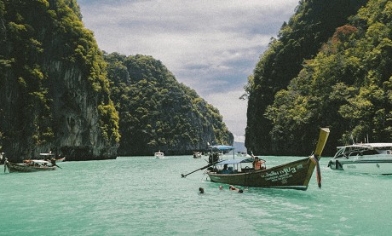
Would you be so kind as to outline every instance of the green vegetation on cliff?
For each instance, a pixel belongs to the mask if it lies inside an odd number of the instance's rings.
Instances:
[[[288,23],[283,24],[277,39],[273,39],[258,63],[248,83],[247,90],[249,97],[247,116],[246,139],[246,147],[257,153],[266,154],[299,154],[308,153],[309,141],[317,132],[317,126],[326,125],[315,120],[307,124],[306,129],[300,128],[296,122],[299,116],[310,115],[305,111],[296,107],[286,105],[282,99],[291,100],[288,102],[293,102],[290,97],[278,91],[286,88],[292,79],[296,77],[302,68],[305,60],[313,58],[318,52],[321,46],[332,36],[335,29],[347,23],[349,16],[354,15],[357,11],[366,1],[340,0],[321,1],[317,0],[300,1],[295,13]],[[272,117],[271,110],[266,114],[268,107],[274,103],[275,95],[281,97],[282,107],[280,106],[282,119],[291,120],[287,123],[276,122],[279,117]],[[292,115],[283,113],[283,107],[287,107],[286,111],[292,109]],[[302,86],[306,86],[311,81],[307,81]],[[336,132],[332,127],[332,134]],[[304,104],[297,100],[298,104]],[[304,132],[309,129],[310,133]]]
[[[194,150],[201,150],[206,148],[207,142],[233,144],[233,136],[222,121],[222,117],[217,109],[208,104],[197,95],[195,91],[180,83],[174,77],[161,62],[149,56],[137,55],[128,57],[114,53],[105,55],[105,60],[109,63],[108,70],[108,75],[111,82],[112,98],[120,115],[120,125],[121,139],[118,151],[119,155],[152,155],[154,151],[160,150],[170,154],[189,154]]]
[[[183,154],[205,149],[207,142],[214,143],[233,144],[233,137],[223,122],[218,110],[199,97],[195,91],[178,82],[162,63],[148,56],[137,55],[128,57],[117,54],[104,55],[98,47],[92,32],[84,27],[76,0],[0,0],[0,151],[6,152],[7,157],[14,159],[24,159],[36,157],[42,152],[51,151],[59,155],[64,155],[70,160],[102,159],[115,157],[118,149],[120,155],[152,155],[153,151],[161,150],[169,154]]]
[[[284,153],[298,146],[307,146],[311,139],[305,131],[309,130],[311,132],[321,126],[331,126],[331,138],[327,145],[326,154],[332,154],[335,150],[335,146],[350,143],[354,140],[358,142],[369,140],[375,142],[391,142],[392,136],[392,98],[391,94],[392,88],[392,26],[392,2],[384,0],[369,0],[365,6],[357,10],[358,6],[354,6],[350,9],[358,11],[344,23],[339,25],[321,47],[315,57],[304,62],[302,68],[290,82],[286,88],[277,90],[274,94],[274,101],[265,108],[262,114],[271,126],[268,132],[272,149],[283,148]],[[254,81],[255,87],[260,86],[259,82]]]
[[[3,133],[2,146],[8,155],[18,158],[27,158],[36,156],[41,151],[54,150],[57,154],[60,150],[72,152],[76,149],[83,149],[85,155],[106,157],[116,155],[113,149],[120,138],[118,130],[118,116],[113,104],[109,98],[109,83],[106,77],[106,64],[93,36],[92,32],[84,28],[77,3],[73,0],[34,0],[30,1],[18,0],[0,1],[0,132]]]

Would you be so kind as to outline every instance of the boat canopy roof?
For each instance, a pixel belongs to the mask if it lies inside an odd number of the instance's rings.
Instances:
[[[344,146],[340,146],[336,148],[340,149],[350,147],[374,149],[392,149],[392,143],[361,143],[357,144],[350,145]]]
[[[239,159],[231,159],[222,161],[216,164],[217,165],[233,164],[248,163],[252,163],[253,161],[253,159],[251,158],[241,158]]]
[[[52,163],[44,160],[38,160],[34,159],[29,161],[40,164],[44,164],[45,163],[50,164]]]
[[[40,153],[40,156],[54,156],[54,154],[52,153]]]

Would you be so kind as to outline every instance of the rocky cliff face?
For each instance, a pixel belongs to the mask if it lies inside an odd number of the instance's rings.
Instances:
[[[321,124],[318,118],[306,124],[306,129],[293,130],[301,126],[298,117],[293,118],[291,123],[287,125],[274,123],[267,114],[277,97],[282,97],[282,92],[301,72],[308,60],[315,57],[324,43],[331,37],[337,28],[347,23],[350,16],[354,15],[368,1],[360,0],[355,1],[349,0],[332,0],[326,1],[312,0],[300,1],[295,13],[288,22],[283,24],[277,39],[270,42],[269,47],[260,58],[248,84],[249,99],[248,103],[247,116],[246,138],[245,145],[247,149],[262,155],[302,155],[308,153],[307,145],[314,136],[311,132],[303,132],[310,130],[317,130]],[[282,118],[276,120],[285,120],[288,115],[282,108]],[[299,113],[298,109],[290,107],[294,112]],[[310,82],[306,82],[300,87],[306,87]],[[292,101],[292,97],[287,96],[287,100]],[[310,77],[309,81],[315,80]],[[321,71],[325,71],[324,67]]]
[[[118,151],[120,155],[152,155],[156,151],[160,150],[169,155],[177,155],[192,154],[194,150],[203,151],[207,149],[207,143],[216,144],[232,144],[234,139],[232,134],[225,125],[219,111],[197,95],[195,91],[178,82],[174,76],[160,61],[145,55],[126,56],[113,53],[104,57],[108,62],[108,77],[111,82],[112,98],[115,102],[121,118],[120,123],[120,131],[122,136]]]
[[[95,92],[90,88],[90,84],[86,81],[86,77],[77,66],[59,61],[48,62],[47,69],[54,81],[50,91],[53,102],[51,107],[54,124],[58,124],[55,128],[55,132],[56,136],[53,143],[49,144],[58,152],[67,156],[67,160],[90,159],[100,159],[113,158],[117,156],[117,146],[115,142],[111,143],[107,142],[103,137],[100,127],[101,118],[98,112],[98,105],[100,101],[100,94]]]
[[[110,99],[105,64],[91,32],[84,28],[75,1],[0,1],[0,144],[7,157],[19,160],[38,156],[40,152],[46,152],[50,150],[59,155],[65,155],[70,160],[103,159],[116,157],[119,138],[117,133],[118,125],[118,116]]]
[[[233,144],[233,136],[226,127],[218,110],[208,104],[191,89],[179,83],[162,63],[148,56],[108,56],[109,65],[105,62],[91,31],[85,29],[81,21],[81,15],[75,0],[41,0],[37,1],[15,0],[10,1],[0,0],[0,152],[6,152],[6,157],[16,160],[38,157],[39,153],[51,151],[70,160],[83,160],[115,158],[118,150],[119,155],[151,155],[159,149],[167,154],[190,154],[195,150],[205,150],[208,142],[212,144]]]

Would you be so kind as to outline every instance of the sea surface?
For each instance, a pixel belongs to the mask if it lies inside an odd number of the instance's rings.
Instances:
[[[57,163],[62,168],[48,172],[22,173],[3,173],[3,166],[0,166],[0,235],[95,235],[270,235],[392,235],[392,176],[381,176],[354,174],[330,170],[327,166],[329,158],[324,158],[320,161],[322,174],[322,189],[318,188],[314,173],[308,191],[253,188],[245,189],[243,194],[228,190],[228,185],[223,185],[223,190],[219,190],[220,184],[210,182],[203,170],[195,172],[182,179],[180,174],[187,174],[206,165],[206,156],[196,160],[189,156],[169,156],[164,159],[156,159],[152,157],[119,157],[115,160]],[[267,167],[298,159],[298,157],[270,157],[262,157],[267,160]],[[198,194],[199,187],[204,188],[205,194]]]

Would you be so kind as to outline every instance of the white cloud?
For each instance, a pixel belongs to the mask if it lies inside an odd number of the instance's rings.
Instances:
[[[243,93],[243,87],[246,83],[256,64],[269,42],[271,37],[275,37],[284,21],[288,21],[298,3],[298,0],[253,0],[249,1],[227,0],[196,0],[190,1],[180,0],[79,0],[85,26],[93,31],[100,48],[108,52],[116,52],[126,55],[142,54],[150,55],[159,60],[176,76],[177,80],[194,89],[202,97],[217,108],[223,116],[225,122],[236,137],[243,137],[246,124],[246,112],[247,102],[237,98]]]
[[[213,93],[204,97],[207,101],[211,101],[210,103],[215,107],[219,109],[220,113],[223,117],[223,120],[229,128],[237,138],[236,141],[239,138],[244,139],[245,131],[246,121],[247,101],[238,99],[244,93],[243,89],[237,89],[239,90],[234,90],[226,92]]]

